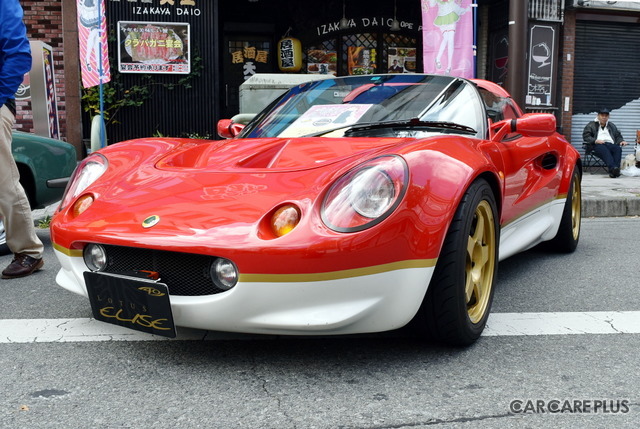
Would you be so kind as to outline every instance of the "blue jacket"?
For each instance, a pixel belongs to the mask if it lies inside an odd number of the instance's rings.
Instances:
[[[30,71],[31,67],[31,56],[30,45],[26,35],[26,28],[22,20],[23,16],[23,11],[18,0],[0,0],[0,107],[4,105],[7,100],[14,97],[14,95],[24,78],[24,74]]]

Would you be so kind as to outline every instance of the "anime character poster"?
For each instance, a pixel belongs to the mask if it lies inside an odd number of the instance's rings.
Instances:
[[[473,32],[473,19],[472,0],[422,0],[423,36],[423,60],[425,73],[444,74],[467,78],[473,78],[475,73],[474,67]]]
[[[83,87],[88,88],[98,85],[100,82],[105,83],[110,80],[110,69],[108,55],[107,33],[105,7],[105,0],[77,0],[78,30],[79,36],[80,58]],[[100,72],[102,72],[102,81],[101,79]]]

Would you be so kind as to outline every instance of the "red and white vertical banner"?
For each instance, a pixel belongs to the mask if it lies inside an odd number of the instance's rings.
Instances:
[[[467,78],[473,78],[475,74],[474,55],[474,38],[472,0],[422,0],[423,44],[423,55],[424,73],[443,74]]]
[[[105,0],[77,0],[78,30],[79,37],[80,57],[83,87],[87,88],[95,86],[101,83],[107,83],[110,79],[110,69],[108,55],[107,32],[105,8]],[[100,73],[102,73],[102,81]]]

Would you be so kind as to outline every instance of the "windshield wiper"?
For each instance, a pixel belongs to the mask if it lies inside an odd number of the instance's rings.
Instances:
[[[408,120],[401,120],[367,124],[355,124],[350,129],[345,132],[345,135],[349,134],[353,131],[362,131],[392,127],[411,128],[423,128],[446,129],[460,131],[471,134],[475,134],[478,132],[471,127],[451,122],[441,121],[425,121],[415,118]]]
[[[476,130],[470,127],[463,125],[450,122],[440,121],[423,121],[416,118],[399,120],[377,122],[359,123],[342,126],[301,136],[302,137],[318,137],[338,130],[347,128],[348,129],[345,133],[345,136],[355,131],[362,131],[392,127],[413,128],[413,127],[422,128],[449,129],[471,134],[477,134]]]

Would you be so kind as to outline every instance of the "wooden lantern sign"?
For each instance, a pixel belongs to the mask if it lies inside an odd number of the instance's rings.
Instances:
[[[300,40],[293,37],[286,36],[278,42],[278,65],[280,70],[284,72],[299,72],[302,66],[302,48]]]

